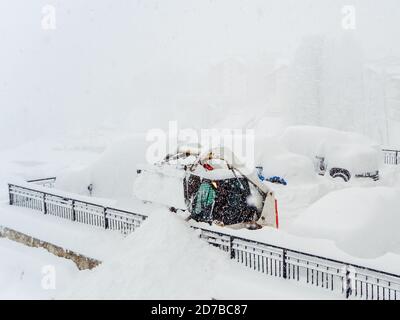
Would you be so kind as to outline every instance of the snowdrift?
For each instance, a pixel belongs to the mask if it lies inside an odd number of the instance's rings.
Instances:
[[[342,131],[322,127],[306,126],[294,126],[286,128],[282,135],[280,141],[289,151],[301,155],[306,156],[312,160],[317,156],[325,157],[329,164],[334,167],[345,168],[354,173],[371,172],[377,170],[381,163],[381,150],[380,146],[368,138],[358,133]]]
[[[127,237],[120,247],[116,250],[116,254],[109,259],[77,282],[77,290],[70,296],[75,298],[98,299],[116,298],[123,299],[177,299],[190,298],[209,299],[216,294],[216,284],[214,280],[228,261],[228,257],[221,254],[217,249],[209,247],[206,243],[199,240],[195,231],[188,228],[175,216],[163,210],[156,213],[134,233]]]
[[[139,229],[122,241],[120,246],[115,248],[115,253],[107,258],[101,265],[92,270],[81,272],[65,293],[56,298],[79,299],[209,299],[213,298],[222,299],[256,299],[337,298],[323,289],[319,290],[278,279],[267,278],[263,275],[249,270],[230,259],[227,254],[199,239],[196,231],[192,229],[178,217],[165,210],[160,210],[153,213]]]
[[[184,187],[183,183],[184,175],[184,171],[172,170],[166,170],[167,168],[160,167],[158,172],[155,167],[150,167],[142,171],[140,175],[138,175],[133,184],[133,193],[137,198],[166,206],[184,210],[187,209],[184,196]]]
[[[70,171],[65,172],[57,178],[56,188],[70,192],[86,195],[90,194],[87,188],[91,183],[93,186],[92,195],[96,197],[103,197],[115,199],[133,196],[133,184],[137,175],[136,172],[138,164],[145,163],[146,150],[149,143],[146,139],[145,135],[135,135],[116,142],[106,150],[98,160],[91,165],[82,170]]]
[[[263,167],[264,176],[268,177],[273,176],[279,176],[284,178],[289,184],[298,183],[304,184],[316,182],[316,173],[315,173],[312,161],[308,158],[304,156],[289,152],[285,147],[281,145],[276,137],[258,136],[255,141],[255,159],[256,165]]]
[[[375,187],[371,188],[350,188],[332,192],[328,194],[312,205],[301,215],[295,220],[290,228],[290,232],[301,236],[328,239],[334,240],[339,248],[353,256],[365,258],[374,258],[396,249],[400,244],[400,236],[398,231],[400,227],[400,216],[398,210],[400,206],[400,189],[384,187]]]
[[[146,158],[146,153],[150,144],[146,139],[145,135],[136,135],[116,142],[104,152],[102,156],[95,162],[85,169],[73,171],[69,170],[57,177],[57,181],[56,188],[85,195],[89,195],[88,187],[91,183],[93,187],[92,195],[96,197],[106,197],[116,199],[128,198],[133,196],[134,183],[137,177],[136,171],[139,166],[147,163]],[[277,138],[270,135],[270,131],[266,130],[255,137],[255,162],[250,162],[258,166],[263,166],[265,176],[281,176],[290,184],[296,184],[313,183],[316,179],[316,175],[311,160],[304,156],[288,152],[279,142]],[[151,182],[139,181],[137,182],[142,185],[141,191],[147,192],[145,186]],[[150,188],[156,197],[160,191],[156,188]],[[252,153],[248,158],[252,158]]]

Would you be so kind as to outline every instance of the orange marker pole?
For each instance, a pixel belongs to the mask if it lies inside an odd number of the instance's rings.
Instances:
[[[275,212],[276,224],[276,228],[279,229],[279,223],[278,210],[277,199],[275,199]]]

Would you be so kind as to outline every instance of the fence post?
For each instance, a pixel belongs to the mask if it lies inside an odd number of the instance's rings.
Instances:
[[[285,280],[287,277],[287,250],[285,249],[283,249],[282,260],[282,275]]]
[[[72,200],[72,221],[76,221],[76,217],[75,204],[75,200]]]
[[[399,158],[398,160],[399,156],[399,151],[396,151],[395,156],[396,156],[395,159],[395,164],[398,165],[399,163],[398,164]]]
[[[8,184],[9,199],[9,205],[13,205],[13,196],[11,192],[11,186],[12,185]]]
[[[345,291],[346,299],[348,299],[352,293],[351,280],[349,266],[346,265],[345,268]]]
[[[235,259],[235,252],[233,248],[233,238],[230,234],[230,257],[231,259]]]
[[[103,207],[104,219],[104,225],[105,229],[108,229],[109,227],[109,222],[107,216],[107,208]]]
[[[42,197],[43,205],[43,213],[46,214],[47,214],[47,209],[46,200],[45,202],[46,198],[46,194],[44,192]]]

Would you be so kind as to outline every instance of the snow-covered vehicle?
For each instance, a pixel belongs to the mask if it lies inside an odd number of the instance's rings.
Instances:
[[[157,203],[167,206],[173,211],[188,211],[191,219],[201,222],[213,223],[237,228],[246,227],[250,229],[259,228],[265,226],[278,227],[277,211],[274,193],[258,179],[255,170],[249,174],[245,174],[240,164],[230,151],[226,149],[214,149],[203,154],[198,150],[179,148],[175,154],[167,155],[163,161],[150,166],[142,166],[138,171],[138,176],[135,181],[134,190],[135,196],[144,201]]]
[[[332,178],[340,178],[347,182],[353,178],[372,178],[374,181],[379,180],[379,170],[381,158],[381,147],[368,138],[360,134],[350,132],[340,131],[328,128],[307,126],[294,126],[286,129],[281,138],[282,142],[289,151],[309,157],[314,163],[316,171],[321,175],[329,174]]]

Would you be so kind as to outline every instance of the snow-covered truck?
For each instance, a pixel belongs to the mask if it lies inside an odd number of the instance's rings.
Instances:
[[[189,218],[197,221],[229,226],[233,228],[240,228],[257,229],[264,226],[278,227],[277,204],[273,191],[258,179],[255,169],[248,174],[230,150],[217,148],[203,153],[199,150],[185,149],[181,147],[177,152],[166,156],[164,160],[153,165],[140,167],[134,186],[134,193],[136,197],[146,202],[157,203],[168,207],[173,211],[181,210],[189,212]]]
[[[375,181],[379,180],[379,168],[381,164],[381,147],[377,144],[361,134],[336,130],[322,127],[304,126],[293,126],[287,128],[281,137],[281,141],[289,151],[309,157],[314,163],[316,172],[321,175],[329,174],[332,178],[340,178],[347,182],[354,178],[370,178]]]

